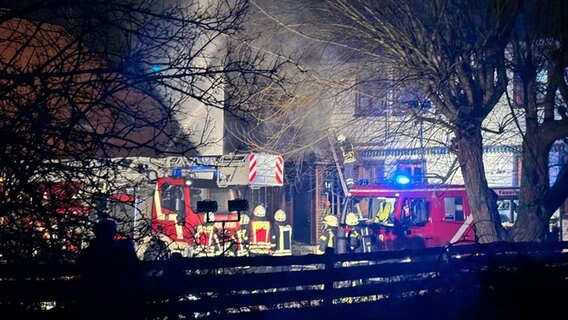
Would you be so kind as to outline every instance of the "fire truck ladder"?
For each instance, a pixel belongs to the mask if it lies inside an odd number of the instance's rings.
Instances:
[[[335,140],[335,133],[330,129],[329,131],[328,138],[331,148],[332,153],[338,174],[340,180],[341,186],[345,196],[346,198],[349,194],[349,192],[344,177],[342,168],[340,164],[339,158],[337,154]]]
[[[342,188],[344,195],[343,202],[343,206],[339,218],[339,227],[337,233],[336,253],[347,253],[347,242],[345,226],[345,221],[347,213],[349,202],[349,191],[346,184],[342,169],[336,149],[335,137],[335,133],[330,129],[328,134],[328,138],[331,148],[332,153]]]

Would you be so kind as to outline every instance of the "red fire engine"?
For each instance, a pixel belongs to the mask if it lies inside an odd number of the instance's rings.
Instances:
[[[363,223],[368,226],[375,239],[374,250],[394,250],[429,247],[439,247],[452,243],[457,244],[475,241],[475,234],[473,226],[473,218],[468,201],[466,190],[463,185],[367,185],[352,187],[349,191],[351,196],[348,210],[358,214]],[[500,214],[514,219],[514,211],[509,211],[513,208],[518,192],[518,188],[494,188],[500,197],[499,202]]]
[[[178,252],[187,257],[217,255],[229,252],[234,232],[239,229],[239,215],[248,210],[248,200],[264,187],[281,187],[283,183],[283,162],[281,156],[263,153],[226,154],[209,159],[165,158],[134,158],[116,159],[121,162],[119,174],[109,175],[108,182],[92,190],[80,182],[54,181],[41,187],[43,205],[54,209],[41,216],[31,216],[21,220],[50,243],[62,243],[65,249],[76,251],[86,243],[85,223],[94,223],[99,219],[109,217],[117,221],[118,237],[134,239],[140,259],[150,259]],[[2,217],[0,223],[10,224],[8,217]],[[215,232],[210,235],[203,235],[203,230]],[[100,168],[100,164],[92,162],[94,167]],[[219,250],[209,250],[217,244]],[[195,248],[202,248],[202,253]],[[204,243],[202,239],[210,239]],[[197,162],[201,165],[191,165]]]
[[[161,253],[155,251],[179,252],[184,256],[207,256],[228,253],[234,233],[239,229],[239,214],[248,210],[248,201],[244,198],[245,188],[257,189],[261,187],[278,187],[283,185],[282,157],[276,155],[257,153],[223,155],[209,165],[191,166],[170,168],[172,175],[158,178],[137,188],[115,195],[109,199],[110,216],[118,221],[120,234],[135,240],[139,257],[143,259],[150,259]],[[134,163],[134,167],[139,167],[139,163]],[[219,246],[214,251],[212,246]]]

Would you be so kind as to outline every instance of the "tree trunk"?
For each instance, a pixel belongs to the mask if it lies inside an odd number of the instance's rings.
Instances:
[[[550,145],[546,144],[537,138],[532,141],[528,139],[528,135],[526,135],[523,145],[522,164],[522,171],[520,192],[519,205],[517,209],[517,218],[513,230],[513,237],[514,241],[544,241],[546,235],[548,230],[549,219],[553,212],[548,212],[546,205],[545,193],[549,188],[549,172],[548,170]]]
[[[506,239],[506,232],[501,226],[501,222],[498,213],[496,201],[497,197],[494,191],[488,187],[485,172],[483,160],[481,128],[481,124],[472,121],[468,122],[464,121],[455,131],[456,137],[454,141],[457,155],[466,188],[470,206],[473,216],[474,226],[477,238],[480,243],[489,243]]]

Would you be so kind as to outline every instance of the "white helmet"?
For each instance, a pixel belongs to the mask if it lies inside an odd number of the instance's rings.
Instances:
[[[275,212],[274,217],[274,219],[275,221],[282,222],[286,221],[286,215],[285,211],[279,209]]]
[[[253,213],[254,216],[259,217],[265,217],[266,215],[266,211],[265,207],[261,205],[257,205],[254,210]]]
[[[250,219],[248,215],[243,213],[240,216],[239,222],[241,225],[245,225],[250,223]]]
[[[343,142],[347,139],[346,138],[343,134],[339,134],[337,137],[337,141],[339,142]]]
[[[334,215],[326,215],[323,220],[323,223],[331,227],[338,227],[338,220],[336,216]]]

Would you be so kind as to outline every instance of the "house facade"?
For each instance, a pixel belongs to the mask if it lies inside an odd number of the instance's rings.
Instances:
[[[452,151],[452,133],[442,125],[413,117],[413,108],[420,108],[424,118],[436,119],[436,109],[427,101],[401,102],[398,98],[369,100],[369,95],[362,95],[355,84],[355,91],[345,97],[343,107],[336,108],[332,116],[332,121],[337,128],[336,134],[348,135],[357,150],[356,184],[395,184],[395,174],[402,173],[410,177],[410,183],[419,184],[452,184],[463,185],[464,181],[455,155]],[[504,97],[484,122],[484,163],[487,180],[490,187],[519,187],[522,168],[521,153],[522,135],[519,129],[523,127],[521,109],[509,104]],[[323,216],[329,209],[325,206],[330,204],[335,212],[339,212],[343,194],[338,178],[334,159],[328,158],[316,164],[315,174],[313,180],[313,189],[309,221],[313,221],[310,231],[310,241],[315,242],[321,233]],[[553,182],[561,165],[566,157],[568,149],[565,143],[556,143],[550,155],[550,178]],[[565,210],[561,209],[554,223],[560,224],[559,216]],[[514,91],[511,87],[510,96],[514,96]]]

